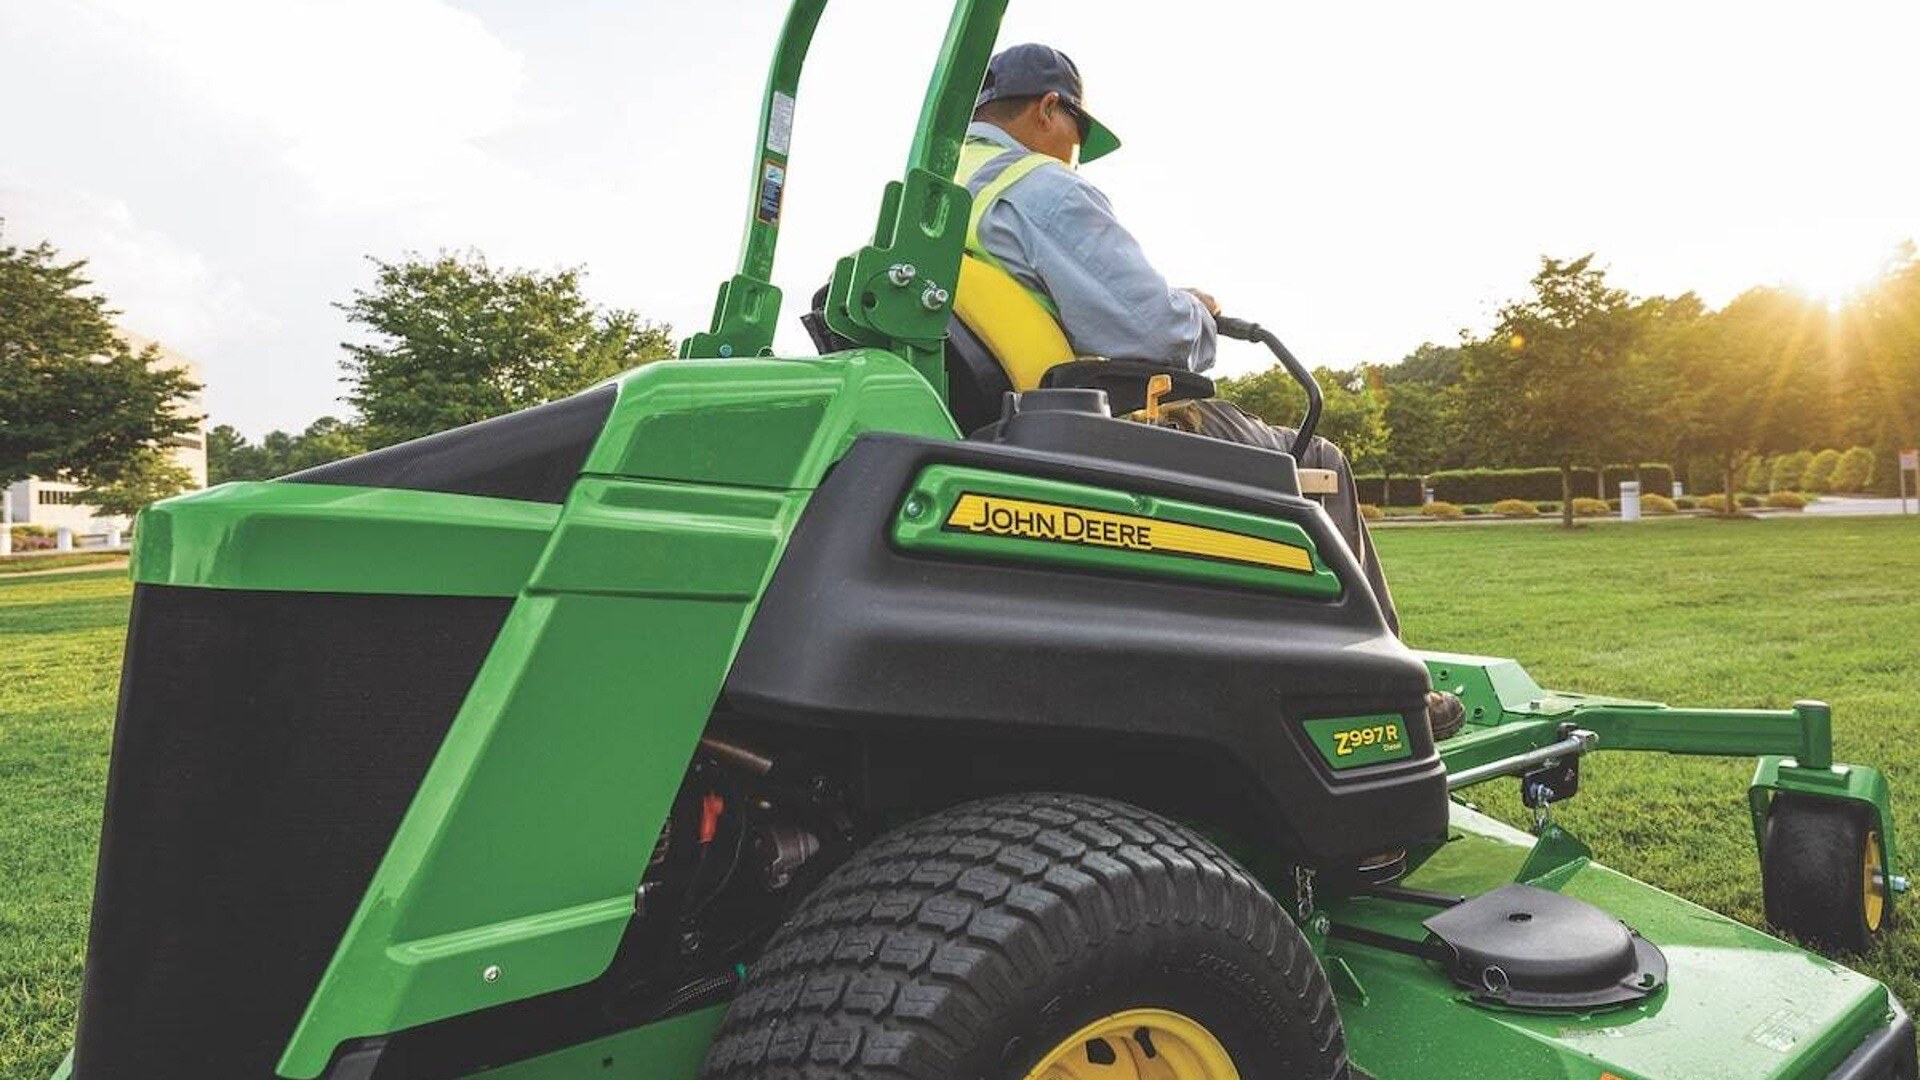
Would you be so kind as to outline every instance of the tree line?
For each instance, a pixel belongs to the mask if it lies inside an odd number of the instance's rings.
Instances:
[[[1756,287],[1713,310],[1696,295],[1638,297],[1610,282],[1592,254],[1570,259],[1544,258],[1522,295],[1502,306],[1492,327],[1452,345],[1426,344],[1396,363],[1316,370],[1327,404],[1321,432],[1345,449],[1358,471],[1405,477],[1464,467],[1552,467],[1561,471],[1563,522],[1572,524],[1573,472],[1625,462],[1670,461],[1693,491],[1734,493],[1749,487],[1752,469],[1790,455],[1836,447],[1868,447],[1874,459],[1864,471],[1857,453],[1850,470],[1892,481],[1898,447],[1913,445],[1920,422],[1920,261],[1910,243],[1878,279],[1835,308],[1786,288]],[[1278,367],[1221,382],[1221,394],[1271,422],[1288,423],[1301,414],[1304,398]],[[1829,477],[1845,455],[1834,449]]]

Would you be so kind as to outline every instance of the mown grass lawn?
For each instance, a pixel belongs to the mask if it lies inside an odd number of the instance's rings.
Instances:
[[[1382,529],[1377,535],[1411,641],[1415,646],[1520,657],[1546,686],[1698,704],[1777,707],[1800,697],[1823,697],[1834,704],[1838,756],[1884,766],[1893,778],[1902,834],[1911,850],[1920,850],[1920,725],[1911,720],[1920,635],[1920,517],[1601,525],[1568,533],[1552,527],[1435,527]],[[43,1080],[69,1041],[81,960],[128,587],[119,571],[0,582],[0,971],[0,1079]],[[1714,908],[1757,923],[1761,912],[1758,871],[1743,801],[1751,762],[1620,755],[1599,757],[1587,767],[1584,792],[1558,816],[1611,864]],[[1920,1001],[1920,932],[1902,929],[1858,966],[1887,981],[1909,1002]],[[1500,788],[1485,802],[1517,818],[1517,804]]]

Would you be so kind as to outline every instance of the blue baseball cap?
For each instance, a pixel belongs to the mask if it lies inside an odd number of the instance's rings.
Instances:
[[[1082,122],[1084,131],[1080,153],[1081,162],[1092,161],[1120,148],[1120,139],[1086,110],[1083,99],[1083,82],[1076,65],[1063,53],[1049,46],[1031,43],[1011,46],[991,58],[975,108],[998,99],[1042,96],[1055,91]]]

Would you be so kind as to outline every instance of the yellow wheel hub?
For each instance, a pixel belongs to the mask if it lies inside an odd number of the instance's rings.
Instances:
[[[1025,1080],[1239,1080],[1240,1074],[1223,1045],[1204,1027],[1183,1015],[1162,1009],[1144,1008],[1121,1011],[1087,1025],[1057,1045],[1026,1075]]]
[[[1864,890],[1864,921],[1869,932],[1878,932],[1883,922],[1886,904],[1887,874],[1881,838],[1876,830],[1867,834],[1863,860]]]

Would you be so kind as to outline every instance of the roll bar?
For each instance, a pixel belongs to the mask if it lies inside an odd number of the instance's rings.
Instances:
[[[945,397],[943,346],[963,248],[970,200],[964,188],[952,182],[966,130],[1008,0],[957,0],[927,89],[904,177],[885,186],[874,241],[837,262],[824,311],[829,328],[862,345],[889,349],[906,359]],[[770,355],[782,294],[771,282],[789,155],[789,141],[801,70],[827,0],[795,0],[783,27],[766,84],[755,152],[746,228],[737,273],[720,286],[710,329],[688,337],[681,345],[681,357],[745,357]]]

